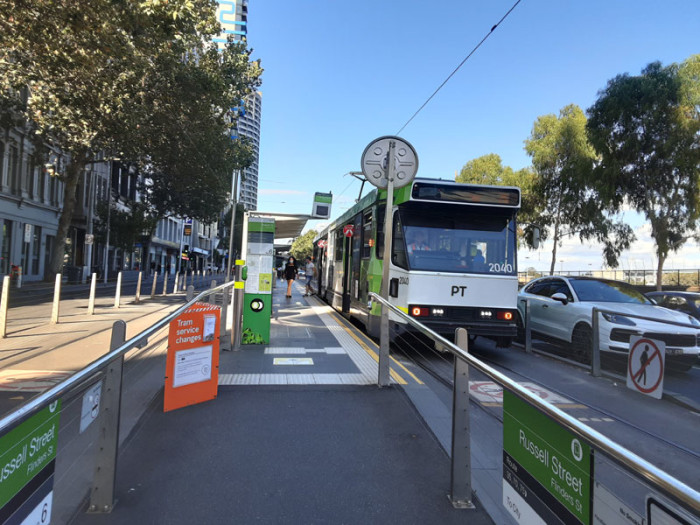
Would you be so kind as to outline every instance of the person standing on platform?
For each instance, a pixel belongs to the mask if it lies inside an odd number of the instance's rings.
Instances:
[[[285,267],[284,274],[288,284],[286,297],[291,299],[292,289],[292,285],[297,276],[298,270],[294,256],[290,256]]]
[[[313,294],[313,290],[311,286],[312,279],[316,276],[316,269],[314,264],[312,261],[311,257],[307,257],[305,265],[306,285],[306,292],[303,296],[309,296]]]

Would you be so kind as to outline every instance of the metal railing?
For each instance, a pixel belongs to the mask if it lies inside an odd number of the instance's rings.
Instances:
[[[379,303],[393,315],[439,345],[454,356],[454,367],[455,378],[454,389],[452,449],[453,449],[451,498],[453,502],[463,500],[465,493],[470,494],[471,471],[464,468],[463,455],[455,456],[455,447],[462,443],[469,442],[468,425],[463,425],[464,411],[468,411],[469,403],[468,367],[471,366],[515,394],[519,398],[535,408],[562,427],[582,439],[601,452],[615,463],[647,481],[657,490],[695,514],[700,515],[700,493],[642,458],[544,400],[509,378],[468,353],[466,346],[466,331],[457,336],[458,346],[452,343],[415,320],[376,294],[370,293],[371,300]],[[466,388],[464,380],[465,374],[467,379]]]
[[[230,290],[236,283],[232,281],[208,289],[195,296],[191,285],[188,290],[188,300],[184,304],[129,340],[125,340],[126,326],[125,321],[116,321],[113,328],[110,351],[71,376],[40,394],[10,413],[0,419],[0,437],[5,436],[30,418],[62,398],[73,399],[82,391],[104,380],[100,402],[100,409],[98,418],[99,428],[96,438],[97,444],[90,491],[89,512],[110,512],[114,504],[115,492],[115,478],[117,466],[117,450],[119,445],[120,415],[122,400],[122,374],[125,356],[130,350],[144,348],[148,343],[149,339],[168,327],[169,323],[198,301],[206,301],[223,292],[222,307],[228,303]],[[221,322],[222,340],[225,334],[225,322]]]

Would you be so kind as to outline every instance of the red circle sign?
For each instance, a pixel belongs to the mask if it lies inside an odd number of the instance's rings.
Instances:
[[[628,361],[628,373],[636,389],[643,393],[649,393],[655,391],[663,379],[664,371],[663,360],[660,350],[652,340],[645,338],[641,338],[630,349]],[[653,384],[650,388],[646,386],[647,382],[646,372],[652,362],[656,365],[652,369],[658,373],[658,377],[654,377],[650,378]],[[633,370],[633,363],[640,363],[639,369]],[[643,377],[644,386],[641,384]],[[654,362],[658,359],[658,365]]]
[[[345,225],[343,229],[343,232],[346,237],[352,237],[354,233],[354,226],[352,225]]]
[[[318,246],[322,248],[326,247],[327,243],[327,241],[323,240],[321,240],[317,242]]]

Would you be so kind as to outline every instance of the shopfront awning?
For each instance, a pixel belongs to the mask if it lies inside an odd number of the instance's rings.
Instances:
[[[313,218],[311,215],[286,214],[276,213],[270,213],[255,211],[250,213],[251,216],[267,218],[271,218],[275,220],[275,239],[280,239],[295,238],[299,236],[309,220]]]

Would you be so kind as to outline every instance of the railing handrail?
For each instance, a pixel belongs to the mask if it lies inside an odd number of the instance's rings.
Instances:
[[[370,298],[384,306],[422,333],[438,342],[457,358],[463,359],[470,365],[514,392],[518,397],[531,404],[573,433],[586,440],[602,451],[615,461],[629,469],[635,471],[654,484],[669,496],[700,513],[700,493],[660,469],[597,431],[583,424],[558,408],[537,396],[511,379],[472,356],[438,334],[413,319],[405,313],[375,293],[369,292]]]
[[[177,309],[130,339],[114,350],[95,360],[74,374],[27,402],[11,413],[0,419],[0,435],[4,434],[30,417],[89,378],[113,360],[125,354],[143,340],[148,338],[153,334],[165,326],[193,304],[202,298],[225,289],[234,285],[234,281],[230,281],[213,288],[205,290]]]

